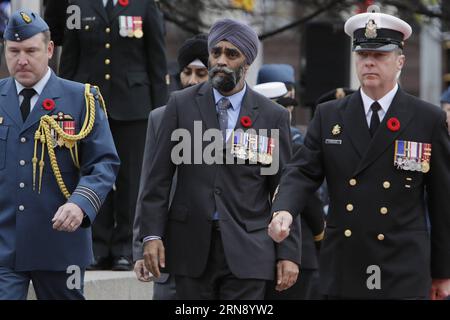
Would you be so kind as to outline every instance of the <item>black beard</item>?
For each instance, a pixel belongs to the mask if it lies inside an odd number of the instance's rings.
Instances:
[[[239,66],[236,70],[231,68],[214,66],[209,71],[209,80],[211,84],[214,88],[220,92],[229,92],[233,90],[242,78],[243,70],[243,66]],[[218,75],[219,72],[223,72],[225,75]]]

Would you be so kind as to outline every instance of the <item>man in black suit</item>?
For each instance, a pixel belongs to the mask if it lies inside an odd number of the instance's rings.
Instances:
[[[109,255],[113,258],[112,270],[130,270],[132,251],[132,229],[145,141],[148,114],[152,109],[166,104],[166,62],[161,17],[153,0],[74,0],[70,3],[81,8],[81,30],[66,30],[60,66],[60,73],[62,77],[81,82],[88,82],[99,86],[105,100],[110,121],[110,126],[121,161],[121,166],[114,190],[109,195],[93,227],[94,254],[97,260],[91,269],[102,269],[109,268]]]
[[[144,242],[144,253],[145,265],[154,276],[159,277],[161,267],[175,275],[177,295],[182,299],[263,299],[266,281],[274,278],[274,268],[277,263],[277,289],[283,290],[291,286],[296,280],[298,274],[300,237],[299,229],[295,230],[287,243],[275,245],[265,231],[270,218],[270,199],[276,187],[281,168],[290,156],[289,115],[286,110],[251,90],[245,83],[245,75],[256,56],[259,41],[256,33],[248,25],[229,19],[217,21],[212,27],[208,37],[210,83],[204,83],[173,93],[169,99],[160,130],[154,158],[150,168],[149,178],[142,187],[139,205],[142,211],[140,237]],[[168,209],[170,185],[176,168],[178,176],[176,190],[170,209]],[[187,147],[180,152],[180,145],[171,139],[180,134],[195,136],[193,141],[186,136]],[[280,170],[264,175],[266,167],[279,164]],[[239,157],[251,157],[252,161],[232,158],[232,152]],[[262,143],[249,144],[244,141],[257,139]],[[258,136],[248,136],[250,128],[255,130]],[[208,154],[215,154],[214,161],[206,158]],[[209,148],[214,139],[214,152]],[[280,132],[277,140],[275,129]],[[180,153],[183,159],[177,159]],[[258,162],[252,160],[257,156]]]
[[[326,176],[330,195],[330,201],[324,242],[321,248],[320,274],[322,292],[330,298],[394,299],[443,299],[450,291],[450,199],[447,194],[450,189],[450,142],[445,123],[445,115],[439,108],[405,93],[396,82],[405,60],[402,50],[404,42],[411,34],[411,27],[400,19],[383,13],[364,13],[351,17],[345,24],[346,33],[353,36],[353,45],[357,74],[361,84],[360,90],[344,98],[319,105],[305,137],[305,147],[295,154],[282,177],[278,194],[273,206],[273,219],[269,226],[269,233],[274,240],[281,241],[289,232],[287,228],[291,220],[304,206],[312,193]],[[431,222],[431,235],[427,233],[426,204]],[[428,196],[425,201],[425,189]]]
[[[179,72],[175,77],[181,88],[186,88],[204,82],[208,80],[208,55],[207,36],[202,34],[186,40],[179,49],[177,59]],[[156,141],[157,133],[161,124],[166,107],[164,106],[150,112],[147,133],[141,176],[141,195],[147,180],[151,179],[150,172],[150,168],[154,157],[157,140]],[[133,260],[135,261],[134,270],[139,281],[149,282],[151,278],[145,266],[142,251],[142,242],[139,238],[142,209],[140,205],[142,196],[138,196],[138,201],[133,228]],[[175,277],[163,272],[159,278],[154,278],[153,295],[153,300],[176,300],[176,294]],[[170,197],[172,200],[176,185],[176,173],[172,182]]]

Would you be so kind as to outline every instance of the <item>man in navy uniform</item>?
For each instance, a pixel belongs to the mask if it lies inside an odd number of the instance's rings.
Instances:
[[[103,201],[113,185],[119,165],[119,161],[109,128],[105,112],[100,108],[97,90],[88,88],[81,84],[59,78],[48,68],[48,62],[53,54],[54,46],[50,38],[49,26],[37,14],[28,10],[21,10],[14,13],[10,19],[4,34],[6,63],[12,77],[0,80],[0,243],[0,299],[26,299],[30,280],[39,299],[83,299],[82,285],[85,269],[93,260],[90,226],[94,220]],[[89,125],[84,125],[86,117]],[[74,282],[69,279],[73,275]]]
[[[153,0],[72,0],[70,4],[79,6],[81,11],[81,29],[65,30],[60,66],[60,77],[84,83],[89,83],[99,86],[105,100],[111,129],[116,147],[121,160],[121,166],[114,189],[106,200],[99,217],[93,225],[93,239],[96,262],[91,269],[131,270],[132,242],[132,229],[139,183],[146,134],[148,114],[151,110],[166,104],[167,92],[166,77],[167,71],[161,14]]]
[[[282,166],[291,157],[288,112],[268,99],[254,92],[245,82],[246,72],[256,57],[259,41],[256,32],[246,24],[230,19],[218,20],[212,27],[208,37],[209,59],[209,82],[190,87],[173,93],[167,105],[158,135],[154,156],[148,172],[148,178],[141,187],[138,207],[142,206],[140,238],[144,240],[144,257],[146,267],[155,277],[159,277],[161,266],[175,276],[177,296],[181,299],[263,299],[267,280],[274,279],[276,265],[277,289],[282,291],[295,283],[300,262],[300,245],[299,232],[293,234],[294,240],[277,246],[267,234],[266,228],[270,218],[270,200],[275,190]],[[236,139],[231,139],[232,129],[241,129],[239,137],[244,137],[243,130],[254,129],[263,143],[253,144],[252,155],[266,155],[265,163],[270,162],[267,135],[272,133],[271,129],[279,129],[279,138],[275,143],[273,161],[279,160],[279,170],[263,176],[261,162],[244,161],[227,164],[215,161],[211,164],[201,156],[210,144],[205,141],[193,141],[201,147],[184,150],[196,157],[200,155],[201,161],[176,163],[171,154],[176,142],[171,139],[173,131],[188,132],[193,138],[195,125],[196,139],[208,130],[207,134],[219,132],[214,139],[220,146],[216,154],[232,157],[230,150],[232,143],[239,152],[236,156],[246,157],[250,146],[236,135]],[[177,184],[170,208],[168,207],[171,182],[176,168]],[[228,140],[226,149],[223,140]],[[268,131],[261,133],[260,128]]]
[[[356,68],[361,87],[358,91],[346,97],[319,105],[305,137],[305,147],[296,153],[284,172],[273,208],[273,219],[269,226],[269,233],[274,240],[281,241],[289,233],[288,226],[295,215],[299,213],[325,177],[329,187],[330,201],[324,242],[321,248],[320,274],[322,292],[330,298],[399,299],[442,299],[450,293],[450,199],[447,194],[450,189],[450,141],[447,131],[445,113],[439,108],[406,93],[396,83],[405,61],[402,51],[405,41],[412,33],[411,27],[401,19],[383,13],[371,12],[353,16],[345,24],[345,32],[353,38]],[[428,235],[426,217],[427,206],[432,229]],[[426,189],[427,199],[423,196]]]

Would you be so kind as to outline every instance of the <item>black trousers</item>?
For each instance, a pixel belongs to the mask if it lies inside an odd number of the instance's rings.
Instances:
[[[266,300],[321,300],[323,297],[319,290],[319,273],[317,269],[300,269],[300,273],[296,283],[291,287],[286,290],[280,292],[275,290],[276,280],[267,282],[267,285],[265,297]]]
[[[139,180],[141,172],[147,126],[147,120],[129,121],[119,121],[108,119],[117,151],[120,158],[121,164],[114,188],[107,197],[92,227],[93,237],[93,248],[95,257],[118,257],[123,256],[132,257],[132,230],[139,185]]]
[[[177,299],[186,300],[260,300],[264,299],[266,280],[256,279],[237,279],[231,272],[227,263],[223,247],[220,230],[217,224],[213,222],[212,242],[206,269],[202,276],[197,278],[182,276],[175,276]]]

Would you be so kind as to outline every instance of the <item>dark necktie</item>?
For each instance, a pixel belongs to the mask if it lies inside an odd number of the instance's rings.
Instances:
[[[23,97],[24,98],[20,106],[23,122],[25,122],[30,112],[31,104],[30,102],[32,97],[36,94],[36,91],[32,88],[24,88],[20,93]]]
[[[225,142],[226,140],[226,131],[228,127],[228,113],[227,111],[231,106],[230,100],[226,98],[222,98],[218,103],[218,117],[220,128],[223,134],[224,140]]]
[[[380,122],[380,118],[379,117],[378,112],[381,108],[380,104],[376,101],[372,103],[371,107],[372,113],[369,130],[372,137],[374,136],[376,131],[379,126]]]
[[[105,8],[107,15],[110,21],[112,18],[112,17],[114,9],[114,5],[113,0],[108,0],[106,5]]]

